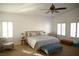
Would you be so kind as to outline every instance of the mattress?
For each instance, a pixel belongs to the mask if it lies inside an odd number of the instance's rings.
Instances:
[[[45,45],[50,44],[59,43],[61,41],[57,38],[52,36],[43,35],[39,35],[41,36],[35,36],[27,37],[27,42],[32,48],[37,50],[41,47]]]

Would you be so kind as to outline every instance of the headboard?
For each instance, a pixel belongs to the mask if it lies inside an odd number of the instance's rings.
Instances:
[[[45,35],[45,32],[43,31],[26,31],[25,34],[26,37],[31,36],[36,36],[41,35]]]

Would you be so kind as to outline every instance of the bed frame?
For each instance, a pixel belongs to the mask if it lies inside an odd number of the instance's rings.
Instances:
[[[24,33],[27,40],[27,36],[28,37],[32,35],[32,33],[36,33],[38,35],[42,35],[39,33],[47,34],[43,31],[25,31],[25,33]],[[34,48],[32,54],[33,54],[38,50],[35,49]]]
[[[33,32],[34,33],[37,35],[42,35],[40,33],[46,34],[45,33],[44,31],[26,31],[25,34],[26,37],[31,36]]]

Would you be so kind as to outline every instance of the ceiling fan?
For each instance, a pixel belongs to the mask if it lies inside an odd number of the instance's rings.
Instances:
[[[59,10],[64,10],[68,8],[65,7],[57,8],[52,4],[49,9],[43,9],[45,10],[49,10],[45,13],[47,13],[51,12],[53,15],[54,11],[55,13],[59,13]]]

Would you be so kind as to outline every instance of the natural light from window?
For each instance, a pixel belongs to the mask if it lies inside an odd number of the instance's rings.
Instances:
[[[62,35],[65,36],[66,26],[66,24],[64,23],[60,23],[58,24],[57,25],[57,33],[58,35]]]
[[[3,37],[7,37],[7,22],[2,22],[2,31],[3,29],[2,34],[3,32]]]
[[[79,23],[77,23],[77,36],[79,39]]]
[[[62,30],[61,28],[62,32],[61,31],[62,35],[65,35],[66,25],[64,22],[62,25]]]
[[[0,38],[2,35],[2,23],[0,21]]]
[[[57,24],[57,34],[60,35],[61,33],[61,24]]]
[[[2,22],[2,37],[10,38],[13,37],[13,23],[11,22]]]
[[[8,22],[8,37],[13,37],[13,23],[12,22]]]
[[[76,37],[76,23],[71,23],[70,28],[70,36],[72,37]]]

